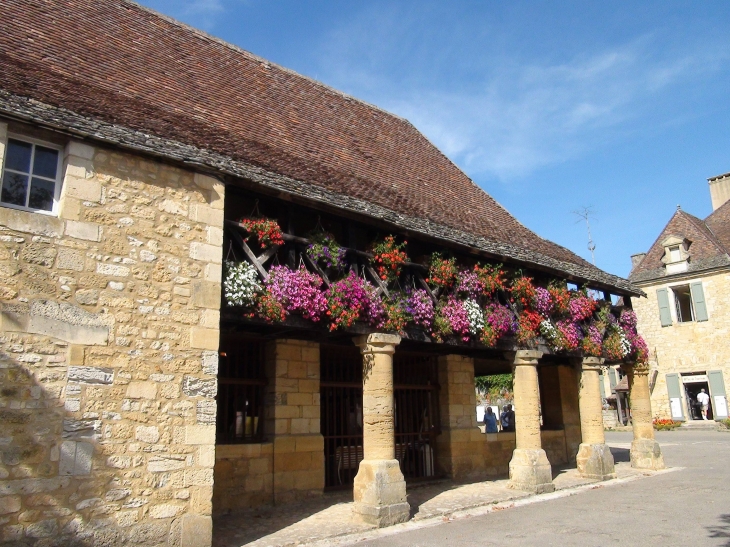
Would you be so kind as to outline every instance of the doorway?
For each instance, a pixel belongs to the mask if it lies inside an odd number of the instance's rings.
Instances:
[[[686,377],[682,379],[686,382],[684,384],[687,408],[690,419],[695,420],[702,420],[701,407],[700,403],[697,400],[697,395],[701,392],[702,388],[709,396],[709,385],[707,381],[696,381],[688,382]],[[711,397],[707,413],[707,420],[714,420],[713,406]]]

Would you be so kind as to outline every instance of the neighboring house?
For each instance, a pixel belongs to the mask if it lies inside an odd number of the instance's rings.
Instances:
[[[700,219],[678,208],[648,252],[632,256],[633,268],[628,279],[644,289],[649,298],[633,300],[640,330],[648,344],[653,368],[657,374],[652,396],[652,409],[658,417],[682,420],[697,420],[701,417],[696,397],[702,388],[711,395],[710,417],[714,419],[728,418],[727,394],[730,387],[730,245],[730,173],[709,179],[713,211],[706,219]]]
[[[553,352],[538,339],[529,347],[508,336],[489,346],[467,333],[442,340],[422,328],[388,328],[362,322],[331,329],[298,316],[274,324],[221,303],[223,260],[250,260],[261,283],[274,264],[326,274],[307,257],[308,234],[325,227],[346,250],[346,266],[359,284],[366,275],[379,298],[389,290],[372,269],[370,243],[393,233],[412,259],[397,280],[407,288],[426,287],[426,305],[439,298],[424,281],[428,259],[436,250],[453,256],[466,269],[483,260],[525,273],[544,287],[553,279],[564,289],[568,282],[623,298],[642,295],[642,290],[529,231],[473,182],[405,120],[139,6],[122,0],[2,1],[3,31],[0,35],[0,403],[0,537],[9,544],[121,545],[198,547],[211,545],[212,514],[321,496],[323,489],[354,485],[355,509],[367,521],[384,525],[409,518],[404,479],[472,479],[514,471],[515,487],[552,490],[550,464],[575,462],[585,428],[594,427],[598,386],[577,381],[577,374],[593,378],[599,359]],[[480,436],[475,419],[474,376],[514,371],[517,433]],[[284,228],[283,240],[254,254],[239,219],[248,215],[264,215]],[[611,477],[614,461],[590,456],[603,431],[593,432],[585,461],[606,463],[594,476]]]

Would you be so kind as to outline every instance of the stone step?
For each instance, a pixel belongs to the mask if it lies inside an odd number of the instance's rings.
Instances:
[[[719,424],[713,420],[692,420],[686,422],[681,425],[682,428],[697,430],[716,430]]]

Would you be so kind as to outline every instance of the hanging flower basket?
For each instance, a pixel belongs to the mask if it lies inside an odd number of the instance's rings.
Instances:
[[[261,249],[274,245],[283,245],[284,243],[282,231],[278,223],[274,220],[262,218],[243,218],[240,222],[249,233],[255,236]]]
[[[394,235],[388,235],[383,240],[375,244],[372,249],[373,256],[372,263],[378,275],[384,281],[389,282],[393,282],[399,277],[403,265],[408,261],[408,257],[404,250],[408,242],[396,243]]]
[[[262,291],[262,287],[258,281],[258,274],[254,266],[247,262],[239,262],[239,263],[227,261],[225,264],[226,275],[223,282],[224,290],[224,296],[228,305],[233,306],[237,306],[250,307],[254,305],[258,296]]]
[[[341,247],[336,241],[333,235],[325,232],[319,232],[309,235],[310,244],[307,248],[306,252],[309,257],[322,268],[334,269],[340,271],[345,270],[347,266],[346,259],[346,250]]]
[[[439,253],[433,253],[430,260],[429,267],[429,273],[427,283],[435,287],[446,289],[450,288],[456,281],[458,273],[455,258],[446,259]]]

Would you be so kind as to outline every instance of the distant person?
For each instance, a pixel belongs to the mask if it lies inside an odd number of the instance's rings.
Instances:
[[[497,422],[497,417],[490,406],[487,406],[484,418],[485,430],[486,433],[498,433]]]
[[[512,409],[511,405],[508,404],[503,407],[503,411],[500,415],[500,420],[502,427],[502,431],[509,432],[514,430],[514,413]]]
[[[701,412],[703,420],[707,420],[707,413],[709,406],[710,398],[708,394],[706,393],[703,387],[700,392],[696,397],[698,402],[701,406]]]

